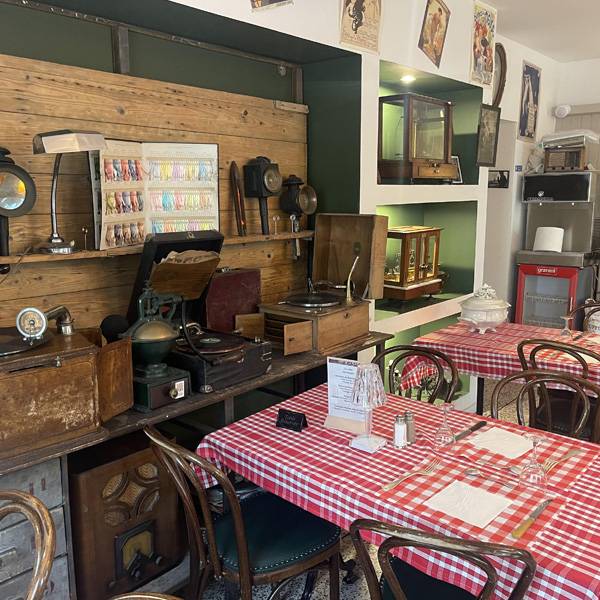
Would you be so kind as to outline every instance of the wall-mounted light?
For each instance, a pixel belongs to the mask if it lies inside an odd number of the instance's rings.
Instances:
[[[95,132],[90,132],[70,130],[61,130],[34,135],[33,141],[33,154],[56,154],[51,187],[51,220],[52,232],[47,244],[43,245],[40,249],[42,252],[63,254],[71,254],[75,249],[74,242],[66,242],[59,234],[57,224],[56,195],[58,178],[62,154],[67,153],[96,151],[106,149],[106,142],[102,134]]]
[[[415,80],[416,82],[416,77],[413,75],[407,74],[401,77],[401,82],[408,84],[413,83]]]

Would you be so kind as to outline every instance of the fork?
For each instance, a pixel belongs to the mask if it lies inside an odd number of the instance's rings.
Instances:
[[[425,476],[431,474],[438,465],[439,465],[440,461],[439,459],[433,459],[427,466],[420,470],[410,472],[401,477],[394,480],[386,484],[380,489],[380,493],[389,491],[398,486],[402,482],[411,477],[416,476]]]
[[[553,460],[547,459],[544,463],[542,467],[546,474],[550,473],[553,469],[561,463],[580,454],[584,452],[584,450],[578,449],[572,449],[563,456]]]

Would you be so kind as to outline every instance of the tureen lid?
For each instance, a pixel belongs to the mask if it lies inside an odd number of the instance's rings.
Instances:
[[[510,304],[505,301],[497,297],[496,290],[487,284],[483,284],[481,288],[474,293],[473,296],[459,303],[463,309],[476,310],[505,309],[510,307]]]

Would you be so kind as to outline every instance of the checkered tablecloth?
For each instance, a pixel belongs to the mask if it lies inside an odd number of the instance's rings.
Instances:
[[[406,410],[413,411],[419,436],[417,444],[399,450],[390,445],[371,455],[349,448],[351,434],[322,427],[327,411],[327,387],[322,386],[239,421],[205,437],[197,449],[198,454],[224,468],[231,469],[269,491],[345,529],[357,518],[372,518],[399,525],[449,535],[527,547],[538,561],[538,569],[527,598],[553,600],[600,597],[600,447],[553,434],[541,433],[540,460],[562,456],[572,448],[585,451],[555,469],[549,477],[549,492],[556,498],[522,539],[516,542],[509,534],[541,501],[540,492],[518,486],[516,477],[501,467],[510,464],[521,465],[526,459],[526,455],[511,462],[485,451],[477,451],[466,438],[456,445],[453,454],[443,455],[440,467],[430,476],[410,479],[391,493],[379,494],[383,485],[408,471],[429,463],[434,456],[430,441],[442,420],[441,410],[437,406],[389,395],[387,404],[374,411],[374,433],[391,439],[394,416]],[[456,479],[510,498],[512,504],[483,530],[425,506],[424,501]],[[477,594],[484,582],[483,575],[474,567],[454,557],[414,549],[401,551],[403,558],[425,572]],[[521,572],[518,562],[494,559],[499,575],[497,598],[508,598]],[[306,413],[309,427],[300,433],[274,427],[279,407]],[[450,414],[449,423],[455,432],[461,431],[482,417],[455,411]],[[486,419],[495,426],[522,433],[528,430],[513,424]],[[477,459],[483,476],[468,478],[465,472]]]
[[[600,353],[600,335],[585,333],[575,341],[561,334],[561,330],[520,324],[505,323],[497,327],[497,332],[489,331],[484,334],[470,331],[467,325],[461,323],[449,326],[416,339],[414,345],[437,350],[446,354],[454,363],[459,373],[497,380],[521,370],[521,366],[517,353],[517,345],[522,341],[528,339],[543,339],[575,344]],[[429,361],[420,357],[411,357],[406,360],[401,379],[401,390],[419,386],[423,376],[436,374]],[[548,352],[543,357],[542,353],[536,358],[541,369],[562,371],[576,375],[581,375],[581,365],[567,355]],[[600,384],[600,364],[589,364],[589,378],[593,383]]]

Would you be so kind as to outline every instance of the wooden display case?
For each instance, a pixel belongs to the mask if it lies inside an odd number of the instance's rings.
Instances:
[[[399,240],[399,250],[396,254],[391,265],[386,266],[385,273],[384,297],[401,300],[410,300],[426,294],[440,293],[442,286],[442,280],[439,276],[439,262],[440,240],[442,228],[438,227],[416,226],[404,226],[389,229],[387,235],[388,239]]]
[[[452,180],[458,177],[457,167],[452,161],[452,102],[410,93],[379,97],[378,173],[380,181],[404,179],[416,180],[421,179]]]
[[[385,256],[387,237],[387,217],[378,215],[319,214],[316,218],[312,272],[312,279],[315,284],[325,281],[335,285],[345,284],[355,259],[359,257],[352,278],[354,285],[354,299],[346,303],[346,290],[340,289],[333,292],[339,295],[340,303],[336,306],[324,308],[310,308],[294,306],[285,303],[261,305],[260,310],[264,315],[265,338],[283,349],[285,355],[311,350],[324,354],[332,353],[338,348],[367,336],[369,332],[369,304],[367,298],[383,298]]]

